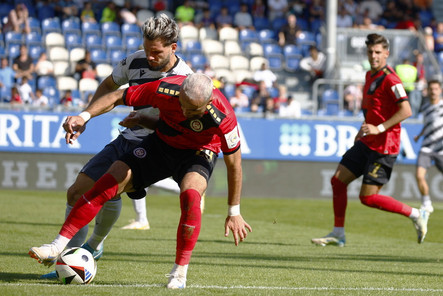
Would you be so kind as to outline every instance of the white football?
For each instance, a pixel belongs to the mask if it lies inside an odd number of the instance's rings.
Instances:
[[[73,248],[67,249],[62,252],[57,260],[55,268],[58,280],[64,284],[88,284],[92,281],[96,274],[97,265],[91,253],[85,249],[77,247]]]

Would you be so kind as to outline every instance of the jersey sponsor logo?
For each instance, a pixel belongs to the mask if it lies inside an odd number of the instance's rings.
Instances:
[[[199,119],[195,119],[190,122],[190,126],[193,131],[197,132],[201,132],[203,129],[203,124]]]
[[[163,94],[171,96],[179,96],[180,92],[180,85],[168,83],[166,82],[161,82],[157,90],[157,93]]]
[[[240,139],[238,131],[238,126],[235,126],[234,129],[226,134],[225,133],[225,137],[227,144],[228,148],[231,149],[236,147],[240,141]]]
[[[406,92],[402,84],[400,83],[391,87],[391,89],[394,93],[397,99],[399,99],[407,96]]]
[[[127,62],[127,58],[125,58],[121,60],[121,65],[124,66],[125,66]]]
[[[142,77],[146,72],[144,69],[140,69],[140,77]]]
[[[134,157],[135,155],[138,158],[144,158],[146,155],[147,154],[145,149],[140,147],[133,150]]]

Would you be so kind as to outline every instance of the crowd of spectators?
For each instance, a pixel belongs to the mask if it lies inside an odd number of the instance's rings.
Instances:
[[[306,32],[316,35],[320,33],[320,28],[325,20],[326,0],[256,0],[234,1],[227,0],[217,1],[189,0],[179,1],[157,0],[146,1],[124,0],[107,1],[93,0],[89,1],[77,0],[25,0],[14,6],[3,20],[1,30],[3,34],[10,31],[27,34],[32,30],[29,23],[30,17],[42,19],[56,17],[62,20],[74,17],[78,18],[83,22],[103,23],[107,22],[128,23],[141,25],[142,21],[137,16],[140,11],[167,12],[176,19],[180,26],[194,26],[198,28],[212,28],[218,31],[226,26],[239,30],[263,30],[262,21],[265,20],[266,27],[274,32],[274,43],[283,48],[287,45],[297,45],[300,35]],[[437,53],[443,50],[443,23],[438,23],[432,18],[429,1],[401,0],[338,0],[337,27],[379,30],[391,28],[423,31],[427,37],[426,42],[429,48]],[[263,114],[277,114],[296,117],[300,116],[300,104],[287,91],[283,92],[277,82],[277,74],[269,68],[269,64],[263,62],[262,69],[256,70],[251,80],[238,82],[233,86],[227,87],[226,77],[217,77],[208,63],[205,68],[194,70],[208,72],[217,84],[222,85],[226,95],[238,112],[263,112]],[[45,51],[34,62],[30,57],[25,44],[21,44],[19,57],[12,59],[2,59],[0,74],[0,100],[18,103],[44,105],[47,98],[37,99],[44,96],[34,81],[41,76],[53,75],[54,68]],[[302,54],[298,71],[304,71],[309,74],[311,83],[324,75],[326,58],[317,39]],[[78,80],[85,78],[101,79],[97,76],[96,65],[91,59],[90,53],[87,49],[84,57],[74,65],[73,77]],[[422,56],[418,55],[412,66],[417,68],[417,82],[425,83]],[[67,91],[60,94],[60,100],[54,103],[68,106],[73,105],[72,92]],[[350,100],[356,91],[349,91],[345,103],[346,107],[355,109],[359,107],[359,99]],[[23,80],[32,87],[27,96],[20,89]],[[87,98],[83,98],[82,104],[87,104]],[[240,92],[248,98],[248,104]],[[16,90],[21,99],[17,99]]]

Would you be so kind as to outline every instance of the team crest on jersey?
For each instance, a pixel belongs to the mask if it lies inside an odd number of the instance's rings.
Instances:
[[[240,141],[240,139],[238,131],[238,127],[236,126],[233,130],[226,134],[225,135],[226,142],[229,149],[231,149],[237,146],[237,145]]]
[[[163,94],[171,96],[179,96],[180,92],[180,85],[168,83],[163,81],[164,82],[161,82],[157,90],[157,93]]]
[[[199,119],[195,119],[190,122],[190,126],[193,131],[198,132],[202,131],[203,129],[203,124]]]
[[[121,65],[124,66],[125,66],[127,62],[127,58],[125,58],[121,60]]]
[[[137,148],[133,150],[133,154],[138,158],[144,158],[146,155],[146,150],[144,148],[138,147],[140,148]]]

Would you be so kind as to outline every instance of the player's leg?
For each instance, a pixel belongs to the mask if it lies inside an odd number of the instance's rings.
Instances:
[[[122,229],[139,230],[146,230],[150,229],[149,220],[148,222],[146,204],[146,199],[144,196],[143,198],[137,199],[131,199],[134,210],[136,214],[136,219],[130,221],[130,224],[123,226]]]
[[[71,238],[77,233],[77,231],[89,223],[98,213],[102,206],[116,195],[126,190],[130,190],[132,186],[131,181],[132,173],[129,167],[124,163],[120,161],[116,161],[107,173],[96,182],[92,189],[85,193],[76,203],[61,229],[58,235],[51,244],[47,244],[40,247],[34,247],[30,249],[29,253],[31,257],[37,259],[39,262],[49,266],[53,264],[58,256],[66,246]]]
[[[433,208],[432,203],[429,192],[429,188],[428,184],[426,180],[427,169],[431,167],[433,158],[437,168],[443,173],[443,167],[442,160],[443,162],[443,157],[437,154],[433,156],[429,153],[427,153],[420,151],[419,155],[417,159],[416,172],[416,178],[418,187],[421,194],[421,208],[431,213],[433,212]]]

